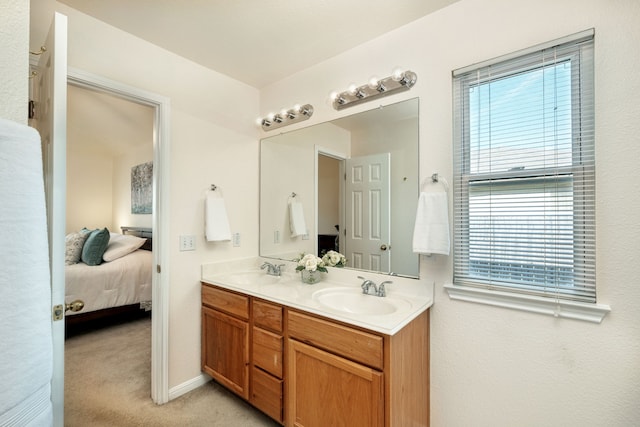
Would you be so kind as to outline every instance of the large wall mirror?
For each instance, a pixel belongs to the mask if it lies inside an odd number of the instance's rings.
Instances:
[[[269,258],[291,260],[299,257],[301,253],[314,253],[321,256],[326,250],[337,250],[348,258],[348,268],[419,278],[419,255],[412,253],[412,239],[419,188],[419,137],[418,114],[419,102],[416,98],[335,120],[263,139],[261,143],[260,216],[260,255]]]

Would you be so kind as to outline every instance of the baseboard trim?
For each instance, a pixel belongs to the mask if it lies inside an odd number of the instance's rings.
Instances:
[[[202,374],[198,376],[174,387],[169,390],[169,401],[179,397],[193,390],[194,390],[210,381],[211,377],[205,374]]]

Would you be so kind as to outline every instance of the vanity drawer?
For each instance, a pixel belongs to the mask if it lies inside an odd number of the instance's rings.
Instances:
[[[249,299],[247,296],[241,295],[218,288],[206,284],[202,284],[202,304],[219,310],[239,317],[247,320],[249,316]]]
[[[278,305],[254,299],[253,302],[253,313],[254,325],[277,332],[281,333],[283,329],[283,308]]]
[[[253,327],[253,346],[252,359],[255,365],[274,375],[279,378],[282,378],[283,370],[283,337],[259,328]]]
[[[376,335],[297,312],[288,310],[288,328],[289,336],[303,342],[325,349],[334,353],[377,369],[383,370],[383,337]]]
[[[251,378],[251,403],[266,414],[277,421],[282,423],[283,417],[283,381],[279,379],[275,378],[259,369],[253,367]]]

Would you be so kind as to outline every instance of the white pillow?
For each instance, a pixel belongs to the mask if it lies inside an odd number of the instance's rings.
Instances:
[[[90,233],[77,232],[68,234],[65,239],[65,265],[71,265],[76,264],[80,261],[83,247],[86,240]]]
[[[106,250],[103,255],[103,259],[105,262],[109,262],[124,256],[140,248],[146,241],[146,239],[130,235],[124,235],[112,233]]]

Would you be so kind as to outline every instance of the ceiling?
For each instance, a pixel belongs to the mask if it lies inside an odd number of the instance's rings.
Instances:
[[[130,151],[141,145],[153,143],[154,108],[133,102],[105,93],[79,87],[69,84],[67,88],[67,146],[69,151],[83,151],[110,157],[116,157]]]
[[[112,0],[106,1],[84,0],[59,0],[64,4],[209,68],[260,89],[304,69],[458,1],[454,0],[319,0],[307,1],[301,0]]]

